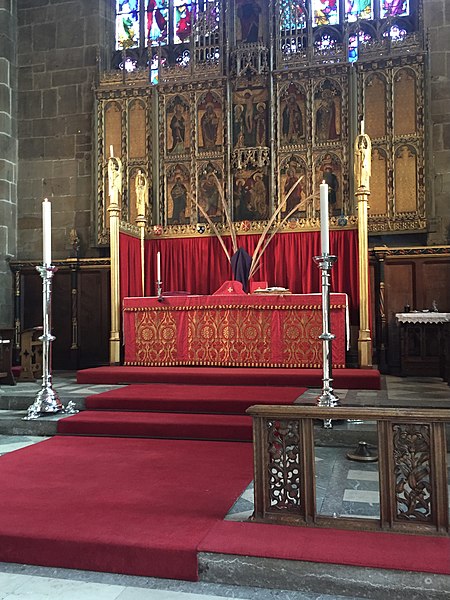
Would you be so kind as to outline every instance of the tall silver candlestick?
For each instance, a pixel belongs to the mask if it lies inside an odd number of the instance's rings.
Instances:
[[[323,343],[323,383],[322,394],[317,398],[317,406],[334,407],[341,405],[339,399],[335,394],[331,385],[332,381],[332,341],[335,337],[330,331],[330,275],[332,266],[337,259],[336,256],[325,253],[323,255],[314,257],[315,262],[321,270],[322,300],[322,312],[323,332],[319,337]],[[332,428],[332,419],[325,419],[323,423],[324,428]]]
[[[55,338],[51,333],[51,290],[52,278],[58,267],[47,264],[36,267],[42,277],[43,283],[43,335],[39,338],[42,342],[42,369],[43,373],[42,378],[42,388],[37,394],[34,403],[28,408],[25,420],[30,420],[39,418],[42,414],[49,414],[61,412],[70,413],[76,413],[74,402],[70,401],[65,409],[53,387],[52,382],[51,357],[52,356],[51,345]]]

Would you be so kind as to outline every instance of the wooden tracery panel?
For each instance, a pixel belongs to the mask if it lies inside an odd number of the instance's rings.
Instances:
[[[386,117],[388,106],[386,101],[388,89],[386,79],[379,74],[372,74],[367,79],[365,89],[365,123],[366,131],[372,139],[385,137],[387,132],[387,121]]]
[[[146,106],[142,100],[133,100],[129,106],[129,113],[128,122],[129,120],[128,145],[128,155],[130,159],[147,157],[147,131]]]
[[[411,69],[405,68],[399,70],[395,73],[393,94],[394,98],[394,135],[398,136],[415,134],[417,129],[416,124],[417,104],[416,93],[416,75]]]

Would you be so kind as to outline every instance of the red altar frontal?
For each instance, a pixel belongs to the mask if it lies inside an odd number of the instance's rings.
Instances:
[[[164,296],[160,303],[156,297],[124,297],[123,311],[125,354],[125,365],[132,366],[229,366],[315,368],[322,367],[322,342],[319,337],[323,330],[320,294],[295,294],[269,295],[256,294],[233,296]],[[332,363],[335,368],[345,368],[347,294],[330,294],[331,331],[336,337],[332,344]]]

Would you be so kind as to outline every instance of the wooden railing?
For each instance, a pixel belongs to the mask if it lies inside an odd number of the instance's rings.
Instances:
[[[449,527],[447,456],[445,423],[450,421],[450,410],[436,409],[342,408],[255,405],[246,411],[253,416],[255,480],[255,499],[254,520],[261,522],[285,524],[394,531],[408,533],[448,533]],[[314,440],[314,424],[328,419],[339,421],[356,420],[376,422],[378,438],[380,515],[379,519],[355,517],[339,517],[318,514],[316,506],[316,478]]]

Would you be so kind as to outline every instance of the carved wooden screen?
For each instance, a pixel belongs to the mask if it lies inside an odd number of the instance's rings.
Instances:
[[[319,225],[316,195],[321,180],[329,183],[331,224],[336,227],[356,227],[356,211],[353,184],[353,145],[363,119],[366,131],[372,139],[372,171],[369,226],[370,232],[425,231],[424,92],[425,75],[422,8],[420,0],[410,0],[407,9],[377,1],[359,5],[306,0],[191,0],[196,10],[182,43],[170,43],[171,34],[158,42],[150,36],[139,52],[131,46],[116,51],[115,62],[124,71],[104,74],[97,93],[98,131],[97,241],[107,244],[106,201],[107,177],[105,167],[110,145],[119,149],[123,164],[122,216],[133,229],[136,216],[134,182],[139,169],[150,179],[148,225],[174,235],[225,229],[224,198],[239,231],[261,231],[282,201],[287,202],[276,218],[284,230],[316,229]],[[139,3],[142,18],[146,4]]]
[[[366,131],[372,140],[372,168],[369,225],[371,231],[389,231],[422,230],[426,229],[424,143],[425,135],[424,110],[424,73],[423,56],[420,54],[406,59],[403,57],[388,61],[371,62],[360,66],[359,82],[362,93],[360,100],[360,108],[364,116]]]
[[[137,87],[122,89],[115,86],[117,79],[109,82],[97,90],[97,203],[96,207],[97,223],[97,238],[100,243],[108,243],[108,221],[107,217],[108,199],[108,185],[107,162],[111,152],[122,160],[122,177],[121,212],[122,220],[131,224],[135,224],[137,214],[136,205],[135,179],[139,171],[146,176],[149,182],[148,215],[151,222],[153,209],[152,194],[153,167],[152,118],[152,87]]]

